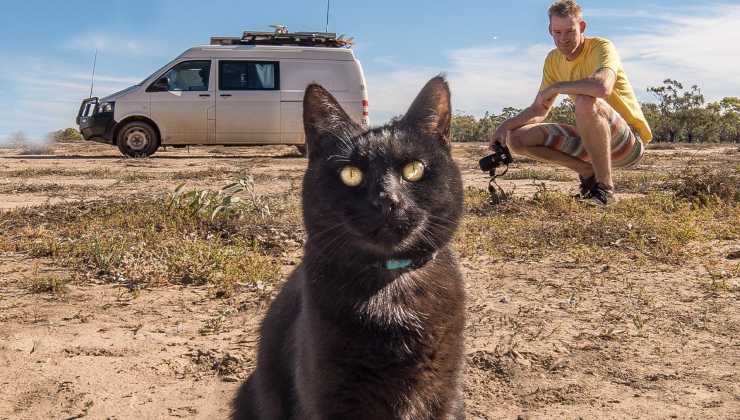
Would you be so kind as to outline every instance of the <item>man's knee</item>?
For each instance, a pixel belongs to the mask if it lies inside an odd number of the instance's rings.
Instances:
[[[507,141],[507,145],[510,150],[514,153],[519,154],[523,154],[526,148],[525,141],[527,131],[521,128],[512,131],[508,137]]]
[[[605,118],[607,117],[607,104],[601,99],[586,95],[576,95],[575,100],[575,115],[577,120],[582,120],[595,119],[600,117]]]

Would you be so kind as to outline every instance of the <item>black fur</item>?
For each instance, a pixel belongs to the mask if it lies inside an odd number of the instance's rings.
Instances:
[[[304,99],[304,119],[309,159],[303,190],[303,214],[308,235],[303,262],[291,275],[263,320],[257,368],[234,399],[234,419],[276,420],[293,419],[407,420],[464,419],[461,375],[463,359],[464,298],[462,277],[448,245],[461,217],[463,196],[461,176],[450,154],[450,94],[446,81],[440,76],[429,81],[403,118],[383,127],[365,131],[351,121],[333,97],[319,85],[308,86]],[[354,165],[364,172],[364,182],[355,188],[343,185],[338,173],[346,165]],[[417,160],[425,164],[424,178],[417,182],[405,181],[400,174],[405,164]],[[392,271],[383,265],[390,259],[411,259],[413,265]]]

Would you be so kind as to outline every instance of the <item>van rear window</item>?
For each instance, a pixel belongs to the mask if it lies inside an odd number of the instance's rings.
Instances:
[[[278,62],[247,61],[219,61],[219,90],[279,90],[279,66]]]

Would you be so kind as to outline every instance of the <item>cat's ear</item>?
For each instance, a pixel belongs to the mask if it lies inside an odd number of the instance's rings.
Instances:
[[[347,114],[333,96],[319,84],[311,84],[306,89],[303,102],[303,117],[306,143],[309,153],[309,157],[315,155],[327,146],[326,142],[334,142],[339,139],[345,139],[355,134],[360,128]]]
[[[426,135],[437,137],[441,140],[443,144],[449,146],[450,140],[451,108],[451,96],[448,84],[443,76],[438,76],[431,79],[424,87],[413,102],[409,109],[402,120],[404,124],[421,132]]]

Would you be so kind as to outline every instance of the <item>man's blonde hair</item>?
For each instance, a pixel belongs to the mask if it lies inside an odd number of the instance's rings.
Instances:
[[[575,17],[581,20],[582,16],[582,10],[580,6],[573,0],[558,0],[551,5],[548,10],[548,15],[550,19],[554,16],[561,17]]]

